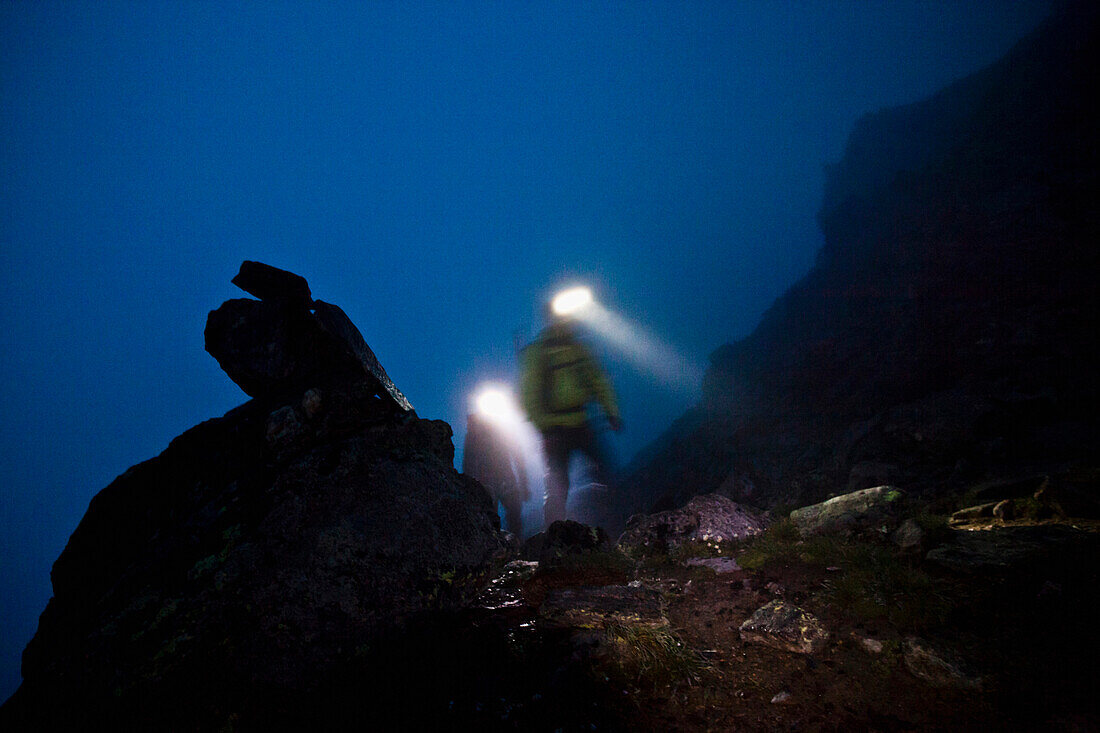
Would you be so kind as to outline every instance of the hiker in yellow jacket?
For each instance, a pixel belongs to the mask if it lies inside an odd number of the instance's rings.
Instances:
[[[594,480],[600,484],[607,485],[606,465],[599,449],[596,433],[589,419],[588,405],[596,401],[602,408],[612,429],[618,432],[622,424],[614,393],[607,379],[589,350],[578,338],[574,320],[550,312],[550,325],[522,352],[522,401],[528,418],[541,433],[548,470],[545,486],[544,520],[547,527],[554,521],[565,519],[569,487],[569,459],[578,450],[591,461]]]

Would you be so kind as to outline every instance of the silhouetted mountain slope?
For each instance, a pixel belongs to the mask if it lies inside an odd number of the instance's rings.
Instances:
[[[820,222],[826,241],[810,274],[774,303],[751,336],[713,352],[701,404],[659,441],[657,451],[623,483],[622,513],[686,501],[693,495],[720,489],[736,498],[761,503],[808,502],[855,485],[891,479],[921,491],[1022,470],[1059,471],[1097,458],[1098,217],[1094,194],[1097,182],[1097,9],[1091,3],[1065,5],[1002,60],[922,102],[867,115],[856,124],[843,159],[829,170]]]

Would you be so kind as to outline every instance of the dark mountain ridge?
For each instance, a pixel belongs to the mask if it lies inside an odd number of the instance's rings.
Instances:
[[[867,115],[856,124],[842,161],[829,167],[820,222],[826,241],[811,272],[774,303],[751,336],[713,352],[701,402],[636,462],[620,493],[621,514],[683,504],[693,495],[715,490],[762,505],[810,503],[838,491],[890,480],[927,494],[1012,473],[1078,471],[1097,457],[1098,274],[1097,159],[1097,10],[1091,3],[1066,4],[1000,61],[920,102]]]

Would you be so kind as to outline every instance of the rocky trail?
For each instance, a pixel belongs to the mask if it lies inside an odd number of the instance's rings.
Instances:
[[[627,533],[617,546],[596,530],[573,522],[555,524],[548,535],[524,546],[528,558],[509,562],[467,612],[436,618],[384,653],[370,664],[372,679],[386,669],[388,713],[400,725],[489,730],[973,730],[1005,729],[1094,730],[1097,722],[1091,671],[1098,638],[1090,609],[1097,609],[1096,574],[1100,521],[1064,517],[976,527],[940,525],[922,533],[920,550],[897,544],[905,533],[883,534],[881,523],[846,535],[828,532],[804,538],[790,519],[744,538],[711,529],[707,542],[689,538],[688,530],[709,524],[708,510],[734,504],[714,495],[701,507],[666,513],[649,526],[650,536],[679,536],[652,552],[638,554]],[[887,526],[900,527],[909,518],[896,511]]]

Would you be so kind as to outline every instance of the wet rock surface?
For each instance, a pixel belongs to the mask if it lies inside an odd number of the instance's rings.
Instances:
[[[610,624],[664,627],[669,624],[663,613],[663,602],[660,593],[644,587],[618,586],[585,587],[557,588],[549,592],[539,608],[539,614],[549,622],[556,625],[586,628],[603,628]]]

